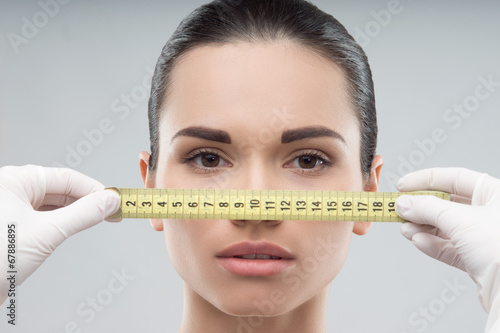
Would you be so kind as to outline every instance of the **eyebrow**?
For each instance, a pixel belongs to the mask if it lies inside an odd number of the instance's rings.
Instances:
[[[178,137],[181,136],[195,137],[207,140],[213,141],[230,144],[231,140],[230,136],[227,132],[220,130],[211,129],[206,127],[196,126],[198,127],[188,127],[183,129],[179,131],[172,137],[171,142]]]
[[[340,133],[323,126],[311,126],[288,130],[287,130],[282,133],[281,142],[283,145],[295,141],[308,138],[321,137],[331,137],[339,140],[346,144],[345,140]],[[201,126],[191,126],[183,129],[179,131],[172,137],[171,141],[175,140],[177,137],[182,136],[194,137],[222,143],[231,144],[231,137],[226,131],[213,129]]]
[[[310,127],[305,127],[289,130],[284,131],[281,138],[281,143],[284,144],[303,139],[307,138],[320,137],[331,137],[339,140],[346,144],[346,142],[342,135],[336,131],[323,126],[308,126]]]

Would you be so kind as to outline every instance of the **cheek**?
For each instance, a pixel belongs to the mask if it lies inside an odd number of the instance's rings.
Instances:
[[[193,287],[199,289],[210,280],[206,277],[216,276],[217,272],[214,258],[215,252],[218,248],[217,241],[222,233],[218,228],[219,224],[213,220],[178,220],[170,219],[163,222],[166,246],[172,265],[183,280]]]
[[[340,271],[346,259],[351,239],[353,227],[353,222],[341,222],[329,221],[327,222],[318,222],[308,227],[311,231],[304,230],[303,235],[307,235],[307,256],[301,258],[302,270],[310,274],[315,276],[316,286],[320,288],[331,282]]]
[[[177,220],[172,219],[163,221],[165,240],[170,259],[175,269],[183,278],[189,273],[188,270],[198,267],[203,260],[200,260],[203,253],[198,253],[197,249],[206,248],[206,245],[202,243],[205,238],[202,235],[205,230],[206,223],[198,220]]]

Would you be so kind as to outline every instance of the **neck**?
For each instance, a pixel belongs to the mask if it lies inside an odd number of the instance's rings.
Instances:
[[[246,317],[230,315],[220,310],[207,301],[191,289],[188,285],[184,283],[184,305],[182,322],[178,333],[196,333],[200,332],[207,333],[232,332],[239,333],[283,332],[292,333],[298,332],[319,333],[325,333],[325,314],[329,288],[329,284],[318,294],[296,308],[284,314],[271,317]]]

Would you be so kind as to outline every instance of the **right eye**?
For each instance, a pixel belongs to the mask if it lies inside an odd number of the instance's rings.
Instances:
[[[201,165],[205,167],[211,168],[219,166],[219,164],[221,160],[220,156],[219,156],[215,154],[207,154],[203,153],[205,154],[199,154],[192,159],[192,161],[194,161],[199,165]]]
[[[183,163],[187,164],[198,172],[214,172],[221,167],[230,166],[219,154],[214,151],[206,149],[200,149],[191,153],[185,158],[183,159]]]

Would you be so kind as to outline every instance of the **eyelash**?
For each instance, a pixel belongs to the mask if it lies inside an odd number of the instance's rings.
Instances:
[[[217,168],[210,168],[197,166],[193,166],[191,162],[192,161],[197,158],[205,154],[214,155],[220,158],[223,158],[217,152],[209,149],[204,148],[206,149],[199,149],[191,153],[186,157],[182,159],[182,163],[186,164],[190,167],[197,170],[197,172],[205,173],[209,173],[218,171]]]
[[[300,169],[302,170],[301,174],[307,174],[311,175],[320,173],[326,168],[332,166],[332,163],[328,157],[317,151],[311,150],[306,152],[302,152],[294,156],[291,161],[295,161],[299,157],[305,156],[318,158],[321,163],[319,170],[316,166],[312,169]],[[187,165],[192,168],[197,170],[197,172],[206,173],[216,172],[218,168],[216,167],[211,168],[207,167],[194,166],[191,162],[197,158],[205,154],[210,155],[214,155],[224,160],[224,158],[220,156],[220,154],[213,150],[204,148],[206,149],[199,149],[191,153],[186,157],[182,159],[182,163]]]
[[[302,174],[314,175],[320,173],[325,170],[324,169],[332,166],[332,163],[328,157],[322,153],[318,151],[312,150],[310,150],[306,152],[301,152],[297,154],[292,158],[292,162],[296,160],[297,158],[305,156],[318,158],[321,163],[319,168],[315,167],[312,169],[300,169]]]

